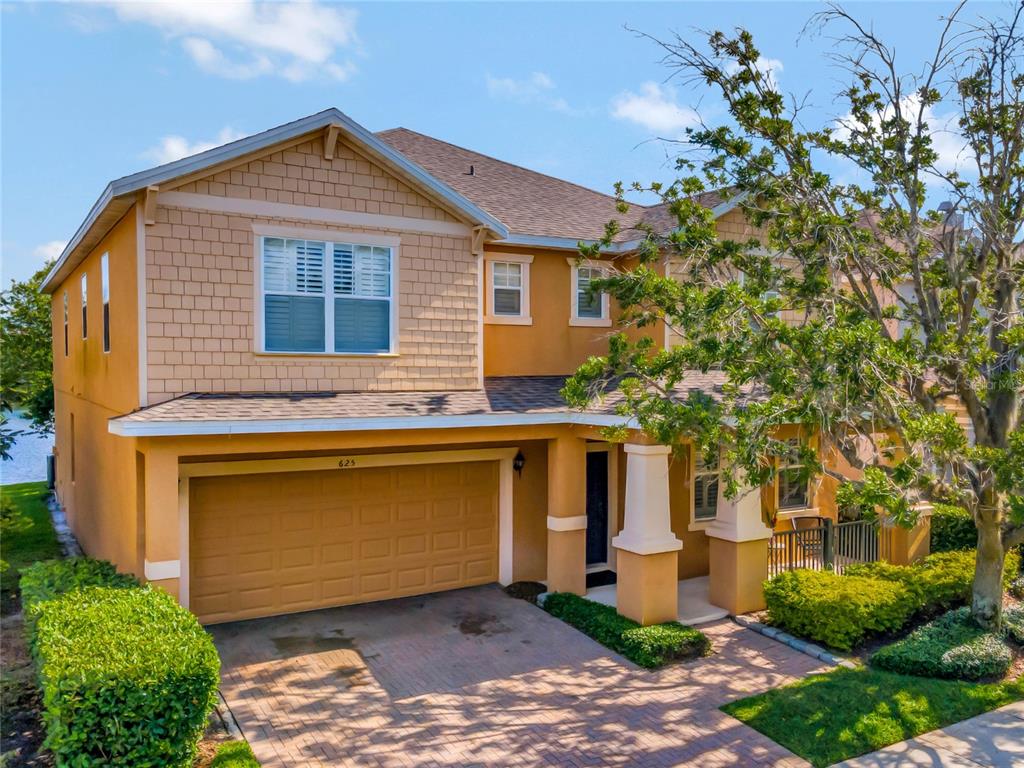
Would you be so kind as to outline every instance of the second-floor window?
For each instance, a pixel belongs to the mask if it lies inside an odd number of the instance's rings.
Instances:
[[[780,459],[777,473],[778,505],[779,510],[806,509],[809,504],[808,482],[804,476],[804,470],[797,457],[800,444],[798,438],[791,438],[786,441],[790,448],[790,452],[788,457]]]
[[[520,317],[523,313],[523,298],[524,292],[523,265],[520,263],[492,261],[492,310],[494,315]]]
[[[104,352],[109,352],[111,347],[110,342],[110,312],[109,308],[110,300],[109,269],[109,259],[108,254],[104,253],[101,257],[101,286],[102,318],[102,340]]]
[[[702,522],[713,520],[717,517],[718,494],[720,479],[720,459],[716,455],[710,463],[705,461],[705,457],[700,449],[695,446],[693,450],[695,463],[694,478],[693,522]]]
[[[606,276],[606,269],[598,264],[590,263],[579,263],[574,259],[570,259],[571,275],[571,304],[570,325],[579,325],[604,326],[610,325],[609,298],[606,293],[591,291],[592,282]]]
[[[393,321],[393,252],[391,247],[263,236],[261,241],[263,310],[262,351],[266,352],[379,354],[392,351],[394,338]]]
[[[83,273],[81,277],[81,309],[82,331],[82,338],[86,339],[88,335],[88,323],[87,300],[87,274]]]
[[[67,290],[63,294],[63,330],[64,352],[66,358],[69,354],[69,296]]]

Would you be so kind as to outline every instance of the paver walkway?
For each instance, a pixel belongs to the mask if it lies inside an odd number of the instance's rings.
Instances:
[[[312,765],[429,766],[605,766],[797,766],[805,763],[759,733],[717,710],[722,703],[781,685],[820,669],[817,661],[725,620],[704,626],[717,651],[709,658],[652,672],[639,669],[548,614],[491,586],[405,599],[210,627],[223,660],[221,691],[264,767]]]
[[[843,768],[901,768],[908,767],[979,768],[1002,768],[1024,766],[1024,702],[1017,702],[999,709],[917,737],[840,764]]]

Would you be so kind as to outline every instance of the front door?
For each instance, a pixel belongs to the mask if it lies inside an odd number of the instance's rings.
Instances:
[[[586,508],[587,518],[586,541],[586,562],[587,566],[608,563],[608,451],[587,452],[586,479]]]

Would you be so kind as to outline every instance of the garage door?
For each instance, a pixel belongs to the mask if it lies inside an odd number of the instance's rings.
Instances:
[[[419,594],[493,582],[497,576],[498,462],[490,461],[392,467],[287,472],[194,478],[190,482],[190,607],[205,623],[270,615]]]

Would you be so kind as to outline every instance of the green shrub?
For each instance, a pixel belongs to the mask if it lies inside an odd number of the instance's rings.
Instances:
[[[1017,576],[1010,584],[1007,591],[1014,597],[1018,599],[1024,599],[1024,576]]]
[[[932,552],[942,552],[977,548],[977,530],[971,515],[966,509],[952,505],[934,504],[930,524],[930,547]]]
[[[38,604],[34,655],[39,672],[47,734],[46,743],[59,764],[78,766],[190,766],[215,699],[220,663],[211,639],[194,616],[164,592],[147,587],[131,589],[88,587],[66,593],[63,597]]]
[[[941,611],[964,604],[970,600],[973,586],[976,552],[972,549],[931,554],[912,566],[898,566],[883,562],[865,563],[848,566],[844,571],[847,576],[866,577],[899,583],[908,589],[915,601],[915,610],[930,613]],[[1019,554],[1010,551],[1006,559],[1004,573],[1004,582],[1008,587],[1019,567]]]
[[[1004,611],[1003,617],[1007,634],[1016,644],[1024,646],[1024,606],[1017,606]]]
[[[949,612],[916,630],[903,639],[884,647],[873,654],[870,660],[874,666],[888,671],[911,675],[972,681],[1005,675],[1012,661],[1012,653],[1002,638],[981,628],[972,619],[968,608],[964,607]]]
[[[829,571],[794,570],[779,575],[765,583],[764,590],[770,623],[794,633],[842,650],[849,650],[872,634],[893,631],[901,627],[916,609],[917,600],[903,585],[897,582],[859,576],[841,576]]]
[[[22,571],[20,586],[26,631],[31,645],[34,641],[34,629],[38,605],[57,598],[73,590],[85,587],[98,586],[117,588],[139,587],[140,583],[135,577],[117,572],[113,564],[105,561],[84,557],[38,562]]]
[[[705,655],[710,649],[710,641],[702,632],[674,621],[645,627],[617,613],[613,607],[600,604],[570,593],[554,593],[547,597],[543,605],[544,609],[607,647],[621,654],[638,665],[647,668],[656,668],[672,661]]]

